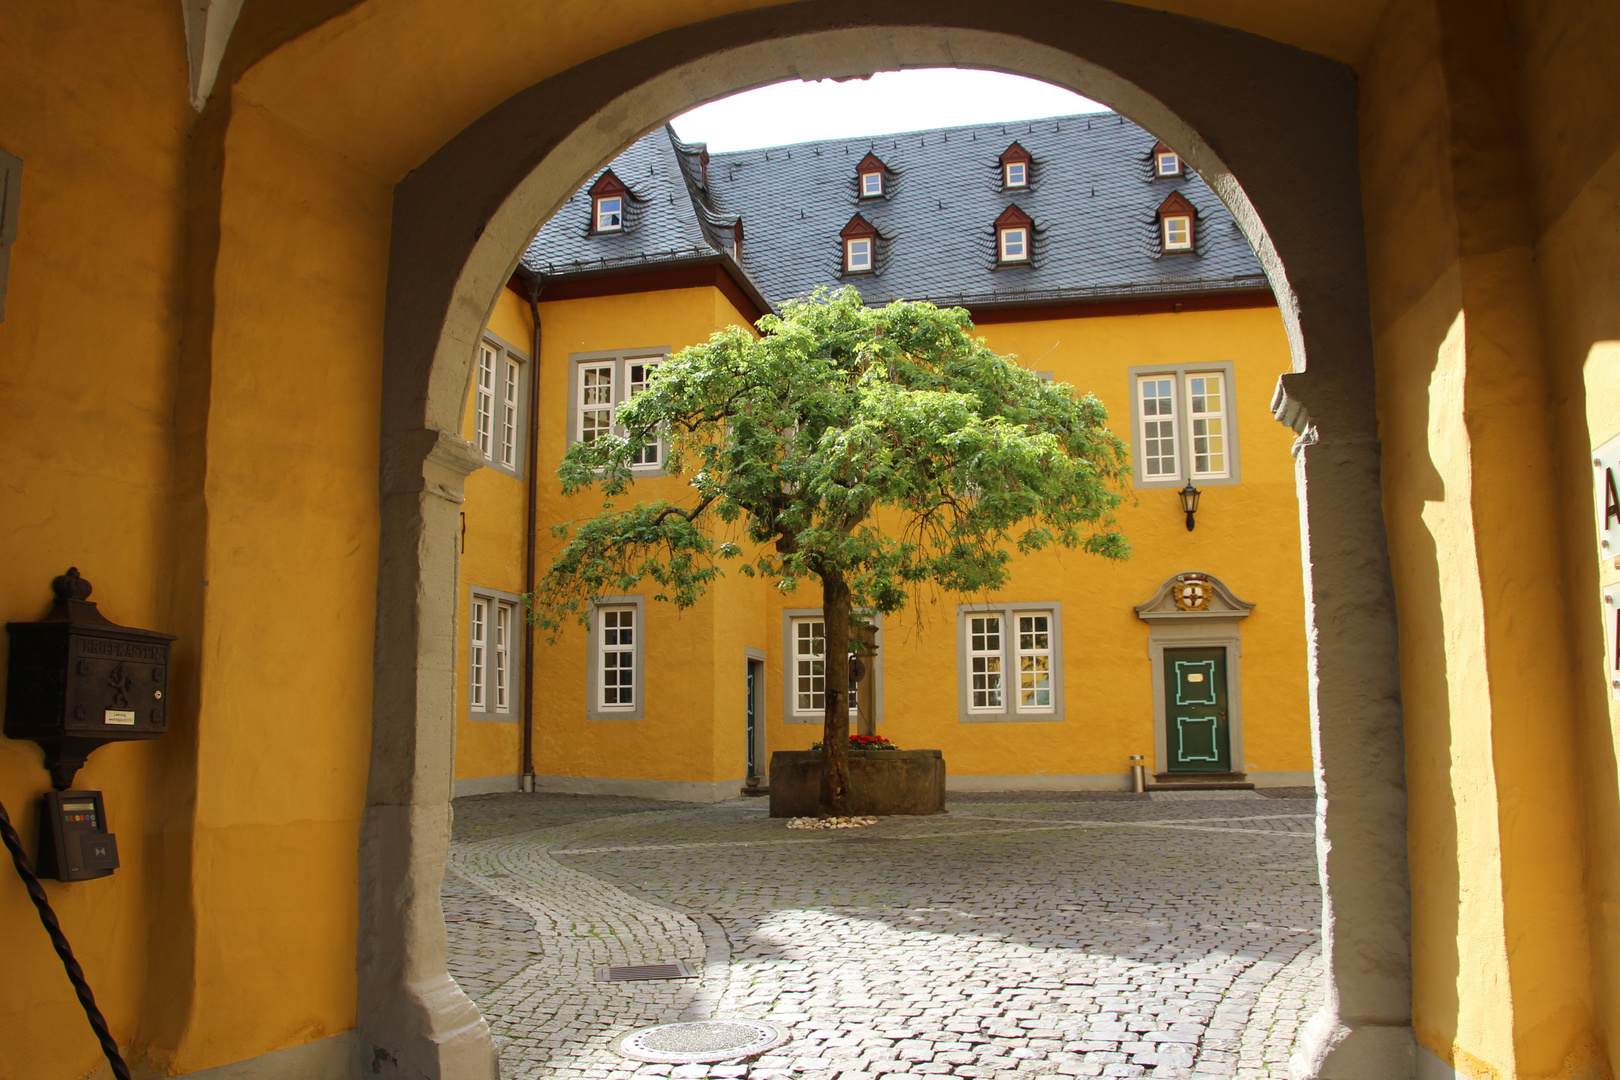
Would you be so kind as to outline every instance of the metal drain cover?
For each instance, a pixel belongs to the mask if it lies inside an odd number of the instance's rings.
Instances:
[[[775,1023],[747,1020],[725,1020],[668,1024],[632,1032],[621,1040],[618,1050],[621,1055],[634,1060],[666,1064],[695,1064],[714,1063],[757,1056],[786,1042],[789,1037],[785,1029]]]
[[[659,964],[602,967],[597,970],[597,980],[605,982],[682,979],[691,979],[700,977],[700,972],[693,966],[684,962],[674,962]]]

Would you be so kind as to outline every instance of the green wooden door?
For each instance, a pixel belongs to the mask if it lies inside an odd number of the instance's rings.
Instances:
[[[1167,765],[1170,772],[1231,772],[1226,669],[1226,650],[1222,648],[1165,649],[1164,662],[1166,683]]]
[[[751,778],[759,776],[756,752],[758,719],[756,713],[758,669],[764,665],[751,660],[746,662],[746,690],[747,694],[746,713],[746,777]]]

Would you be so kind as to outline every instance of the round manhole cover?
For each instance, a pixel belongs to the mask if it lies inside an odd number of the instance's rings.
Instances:
[[[623,1056],[640,1061],[669,1064],[712,1063],[756,1056],[784,1043],[788,1038],[786,1030],[773,1023],[744,1020],[727,1020],[668,1024],[629,1033],[620,1043],[619,1051]]]

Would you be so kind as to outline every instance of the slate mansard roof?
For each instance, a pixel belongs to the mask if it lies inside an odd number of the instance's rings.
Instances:
[[[927,299],[943,305],[986,307],[1269,289],[1263,272],[1231,215],[1201,180],[1186,169],[1179,178],[1155,177],[1151,153],[1156,137],[1112,112],[952,128],[850,140],[808,143],[708,156],[705,183],[702,145],[682,144],[668,126],[643,136],[608,167],[630,190],[623,233],[592,234],[591,178],[539,232],[521,260],[528,270],[552,277],[603,273],[719,257],[731,264],[739,219],[742,236],[740,269],[757,291],[774,305],[824,286],[854,285],[872,306],[898,299]],[[1194,253],[1162,253],[1156,210],[1172,192],[1180,192],[1197,210]],[[1013,204],[1034,221],[1030,264],[997,266],[993,222]],[[879,231],[878,260],[873,273],[844,275],[839,234],[858,212]],[[1000,157],[1015,140],[1033,156],[1028,189],[1002,191]],[[859,199],[855,166],[871,152],[886,165],[883,197]]]

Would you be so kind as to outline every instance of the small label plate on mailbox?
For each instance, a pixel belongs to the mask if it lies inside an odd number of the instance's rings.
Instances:
[[[135,714],[133,710],[104,710],[104,722],[108,724],[133,726],[135,722]]]

